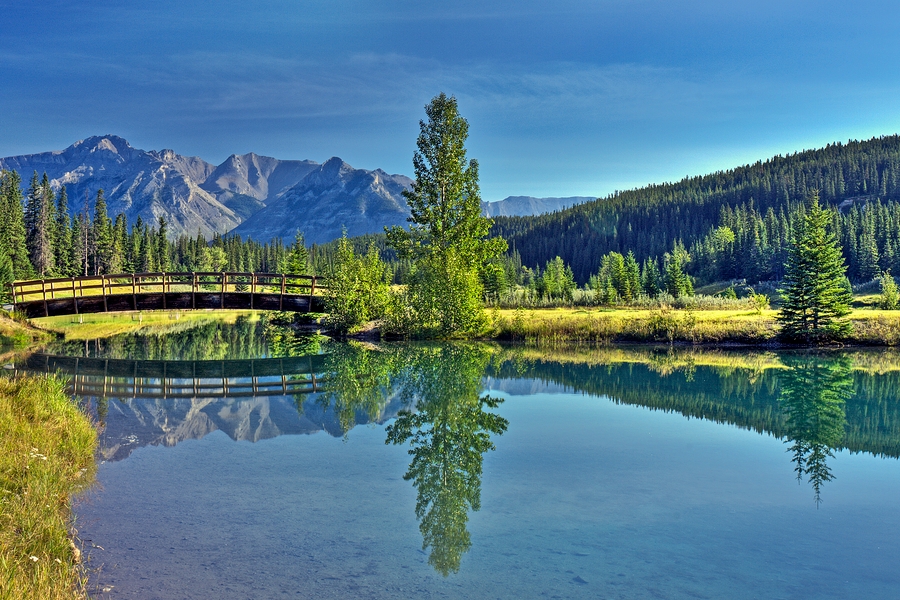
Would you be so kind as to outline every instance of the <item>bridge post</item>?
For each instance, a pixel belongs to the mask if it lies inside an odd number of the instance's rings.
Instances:
[[[227,282],[227,277],[226,273],[222,272],[221,275],[221,285],[222,285],[220,297],[220,308],[224,310],[224,298]]]
[[[192,308],[196,310],[196,294],[198,290],[198,278],[196,272],[192,272]]]
[[[281,278],[281,291],[279,299],[279,310],[283,310],[283,299],[285,294],[286,284],[286,275],[282,273]]]
[[[106,288],[105,283],[106,279],[106,275],[101,275],[101,289],[103,297],[104,307],[104,312],[108,312],[108,306]]]
[[[76,292],[75,277],[71,277],[71,286],[73,301],[73,306],[75,314],[79,314],[78,311],[77,296]]]
[[[311,312],[313,297],[315,290],[316,278],[314,274],[311,278],[310,293],[309,295],[308,308],[307,312]]]
[[[163,306],[163,310],[166,310],[166,273],[163,271],[162,276],[161,286]]]
[[[45,316],[49,316],[47,300],[46,295],[46,285],[44,281],[43,280],[41,281],[42,291],[43,304],[44,308]]]

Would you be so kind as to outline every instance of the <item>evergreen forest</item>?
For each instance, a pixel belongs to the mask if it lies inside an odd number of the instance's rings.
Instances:
[[[801,210],[804,202],[816,189],[824,207],[835,209],[833,222],[852,283],[871,281],[883,271],[900,272],[900,136],[896,135],[837,144],[778,157],[738,168],[627,191],[617,191],[610,196],[550,214],[533,217],[503,217],[495,219],[493,234],[507,238],[511,263],[538,270],[558,256],[570,267],[576,283],[587,284],[598,273],[606,255],[632,256],[642,269],[664,274],[667,260],[678,259],[697,285],[726,280],[780,281],[783,277],[794,216]]]

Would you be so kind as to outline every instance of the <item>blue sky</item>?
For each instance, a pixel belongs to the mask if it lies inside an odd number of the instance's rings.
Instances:
[[[469,155],[480,162],[483,199],[497,200],[509,195],[556,196],[602,196],[613,191],[696,175],[825,144],[900,132],[900,2],[765,0],[752,2],[616,0],[535,2],[529,1],[354,1],[312,2],[279,0],[197,2],[185,1],[0,2],[0,157],[58,149],[91,135],[114,133],[145,150],[168,148],[218,164],[231,153],[253,152],[283,158],[325,160],[335,155],[358,167],[412,175],[411,158],[424,105],[440,91],[455,95],[470,126]]]

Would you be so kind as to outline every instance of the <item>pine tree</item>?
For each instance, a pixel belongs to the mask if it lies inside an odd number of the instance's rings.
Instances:
[[[68,208],[68,200],[65,186],[62,186],[57,197],[55,239],[55,257],[56,271],[58,275],[63,277],[77,275],[77,272],[73,272],[72,260],[72,226]]]
[[[27,247],[27,233],[25,223],[21,185],[21,179],[16,171],[0,173],[0,248],[3,248],[11,259],[15,279],[27,279],[33,275],[33,267],[30,260]]]
[[[110,274],[110,267],[113,260],[114,245],[113,240],[112,223],[108,215],[104,194],[102,189],[97,192],[92,228],[93,248],[93,275]]]
[[[55,273],[54,231],[56,226],[54,197],[46,172],[39,184],[36,171],[30,183],[28,194],[28,201],[25,211],[25,221],[27,237],[27,244],[32,264],[39,275],[46,276]]]
[[[850,332],[851,326],[844,318],[850,311],[851,294],[846,285],[846,268],[836,236],[829,226],[832,219],[831,211],[823,209],[819,204],[818,192],[814,191],[810,197],[807,207],[796,215],[792,240],[787,261],[783,288],[781,292],[783,301],[778,320],[782,327],[781,334],[785,340],[810,344],[837,339]]]

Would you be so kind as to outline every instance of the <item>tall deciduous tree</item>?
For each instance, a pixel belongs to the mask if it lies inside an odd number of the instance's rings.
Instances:
[[[401,256],[414,262],[410,275],[408,300],[418,328],[424,332],[443,336],[473,333],[483,324],[481,270],[488,261],[506,250],[506,242],[501,238],[487,238],[492,221],[482,215],[477,160],[467,160],[465,142],[468,136],[468,123],[459,113],[456,99],[441,93],[426,106],[427,121],[420,121],[420,132],[413,161],[416,178],[411,190],[403,192],[411,210],[409,231],[397,226],[388,231],[388,240]]]
[[[851,325],[844,318],[850,311],[851,294],[846,283],[846,268],[837,239],[829,226],[832,220],[832,212],[820,207],[818,192],[812,192],[805,211],[799,211],[795,217],[794,231],[786,266],[784,287],[781,291],[783,302],[778,318],[782,328],[782,337],[790,341],[798,341],[810,344],[836,339],[850,332]]]

